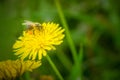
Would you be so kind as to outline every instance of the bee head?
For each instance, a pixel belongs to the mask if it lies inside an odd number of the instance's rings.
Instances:
[[[42,25],[39,23],[34,23],[36,27],[40,27]]]

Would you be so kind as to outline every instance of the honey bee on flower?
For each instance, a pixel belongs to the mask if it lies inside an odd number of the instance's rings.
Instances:
[[[24,20],[24,24],[23,22],[22,25],[25,25],[27,30],[31,30],[35,28],[37,28],[39,31],[42,27],[41,24],[37,22],[33,22],[28,20]]]
[[[13,46],[15,54],[16,55],[20,55],[18,56],[22,59],[24,59],[28,57],[30,59],[34,60],[36,59],[41,60],[42,58],[42,56],[46,56],[47,55],[47,51],[53,50],[57,49],[55,47],[56,45],[60,45],[63,41],[63,39],[65,36],[63,32],[66,30],[61,28],[63,27],[58,26],[60,25],[52,22],[49,22],[45,23],[45,22],[41,24],[40,23],[24,20],[26,21],[22,24],[25,25],[27,28],[27,30],[23,31],[23,33],[18,39]]]

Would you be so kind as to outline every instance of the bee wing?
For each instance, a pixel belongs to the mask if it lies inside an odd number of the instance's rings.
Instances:
[[[24,20],[24,23],[21,24],[24,25],[28,26],[33,24],[33,22],[32,21]]]

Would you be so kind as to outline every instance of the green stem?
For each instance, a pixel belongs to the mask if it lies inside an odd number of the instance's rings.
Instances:
[[[68,25],[66,21],[63,13],[61,8],[59,0],[54,0],[59,14],[63,27],[65,28],[66,36],[67,39],[72,53],[73,58],[75,63],[79,63],[78,62],[77,58],[78,60],[77,56],[77,53],[75,47],[75,46],[71,37],[70,32],[68,28]]]
[[[46,57],[53,69],[55,71],[57,76],[58,76],[60,80],[64,80],[60,73],[53,62],[52,62],[51,58],[47,55]]]

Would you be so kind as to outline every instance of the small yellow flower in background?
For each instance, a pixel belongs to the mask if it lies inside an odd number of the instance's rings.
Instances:
[[[39,61],[33,61],[29,60],[25,61],[21,60],[11,61],[13,60],[6,60],[8,61],[4,61],[0,62],[0,80],[12,80],[10,79],[14,80],[16,77],[20,77],[25,71],[32,71],[34,69],[38,68],[41,64],[41,62]]]
[[[38,55],[38,57],[39,61],[42,57],[42,56],[46,56],[47,52],[45,51],[53,50],[57,49],[55,47],[56,45],[60,45],[63,41],[63,39],[65,35],[63,34],[64,30],[64,29],[61,28],[63,27],[59,27],[59,24],[56,24],[52,22],[44,23],[42,23],[42,24],[29,21],[24,21],[26,22],[22,24],[25,25],[26,25],[27,29],[28,30],[23,31],[23,35],[18,38],[18,39],[13,46],[15,54],[16,55],[20,55],[18,56],[22,59],[25,59],[27,57],[30,59],[35,60]]]

